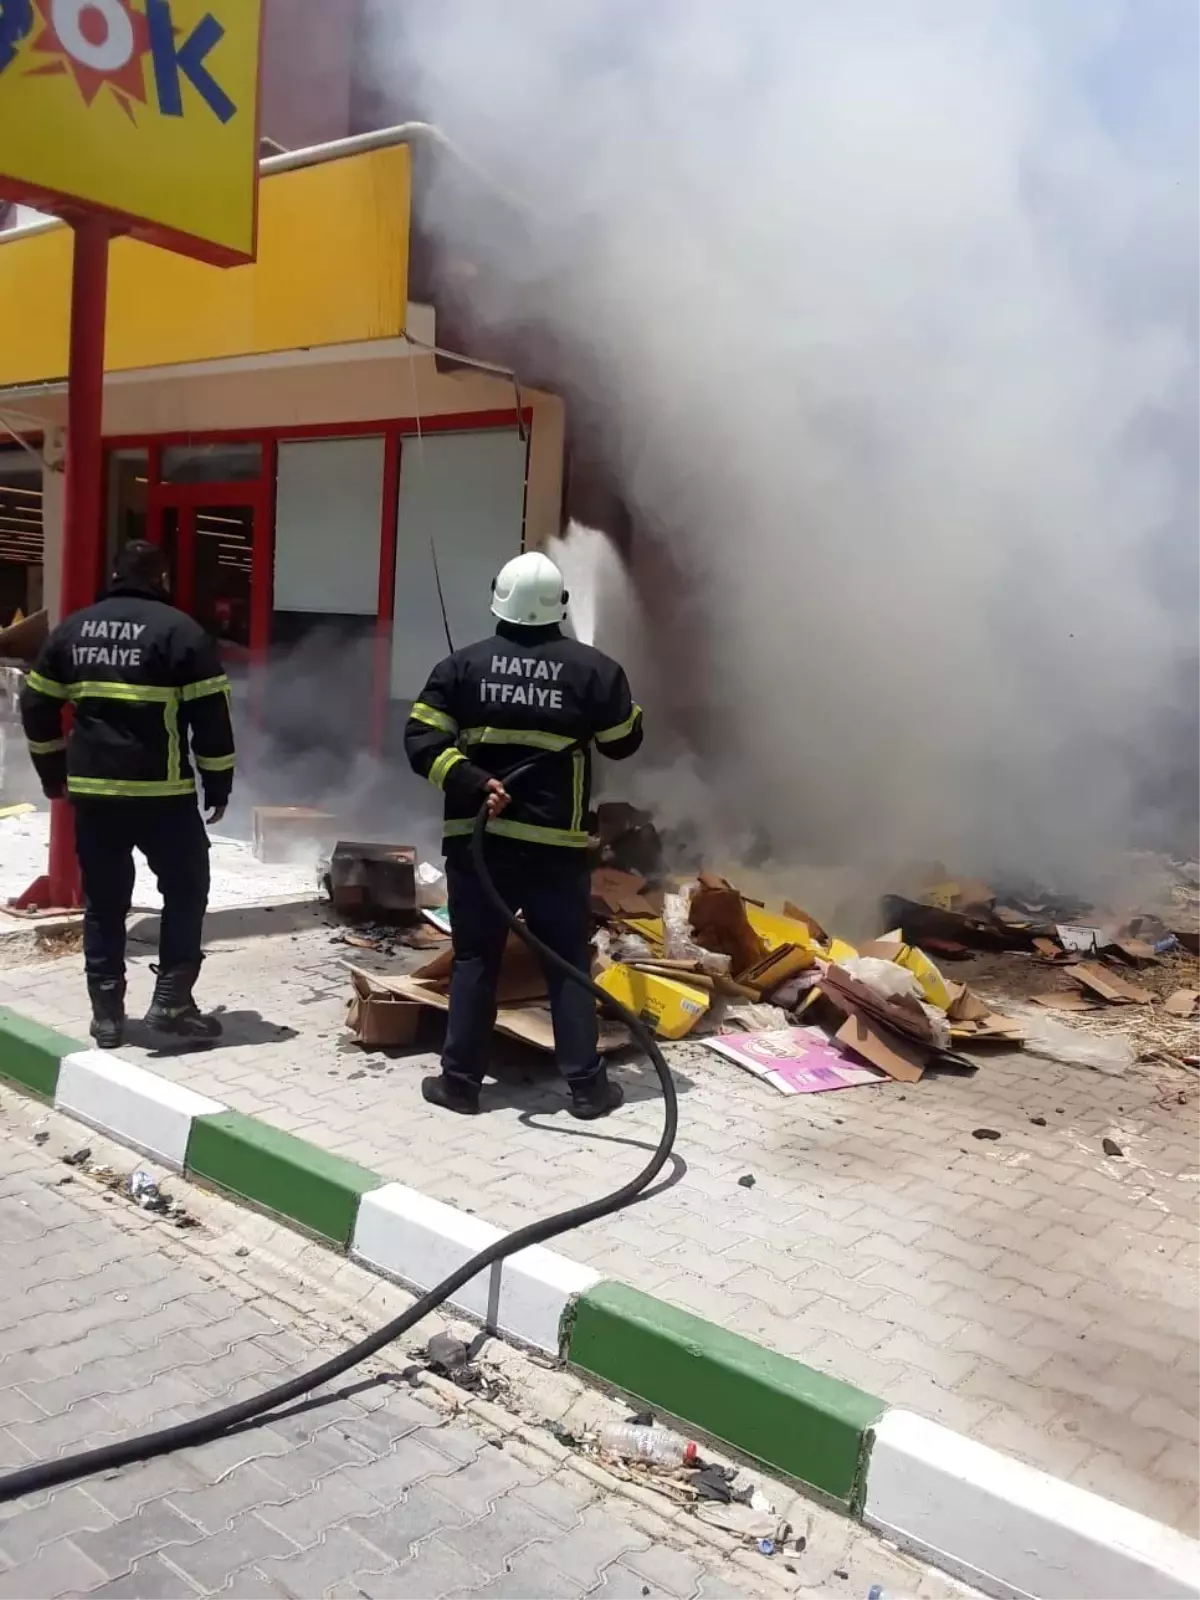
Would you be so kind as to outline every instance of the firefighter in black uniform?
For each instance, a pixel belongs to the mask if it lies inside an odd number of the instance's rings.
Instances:
[[[197,804],[192,764],[198,769],[210,824],[219,821],[230,797],[235,763],[228,682],[214,642],[198,623],[169,603],[163,552],[147,542],[132,541],[119,552],[110,588],[99,602],[66,618],[51,634],[22,694],[21,711],[32,758],[47,797],[71,800],[85,904],[84,956],[93,1016],[90,1033],[101,1048],[116,1048],[124,1038],[126,925],[135,880],[134,849],[141,850],[155,875],[163,898],[157,980],[146,1022],[160,1030],[202,1039],[220,1035],[220,1023],[199,1011],[192,994],[202,961],[201,942],[209,888],[208,837]],[[68,705],[74,712],[70,735],[64,738],[62,719]]]
[[[499,621],[495,636],[452,654],[434,669],[406,724],[405,743],[410,765],[445,794],[444,844],[454,959],[442,1074],[422,1082],[425,1100],[454,1111],[477,1113],[496,1010],[496,986],[508,929],[484,894],[470,861],[469,842],[478,808],[488,800],[488,865],[506,905],[523,913],[530,929],[575,968],[587,972],[591,955],[588,863],[591,745],[615,760],[632,755],[642,743],[642,711],[633,703],[624,670],[601,652],[562,634],[567,598],[560,570],[544,555],[531,551],[508,562],[493,584],[492,611]],[[584,989],[550,970],[547,977],[558,1064],[570,1087],[572,1114],[589,1120],[620,1106],[623,1093],[608,1078],[598,1053],[596,1003]],[[563,752],[531,768],[507,794],[504,776],[537,752]]]

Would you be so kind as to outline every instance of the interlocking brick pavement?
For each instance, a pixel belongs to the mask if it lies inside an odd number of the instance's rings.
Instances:
[[[1195,1533],[1199,1500],[1195,1444],[1200,1386],[1197,1096],[1190,1079],[1139,1064],[1121,1078],[1012,1053],[990,1058],[974,1078],[930,1077],[918,1085],[783,1099],[691,1042],[670,1049],[682,1094],[677,1181],[640,1207],[576,1232],[562,1247],[576,1259],[1139,1510]],[[202,999],[226,1008],[228,1038],[215,1050],[171,1055],[138,1037],[122,1053],[165,1075],[503,1227],[592,1198],[632,1173],[659,1134],[659,1107],[653,1073],[637,1062],[619,1068],[630,1102],[617,1118],[586,1130],[561,1114],[564,1092],[543,1058],[498,1045],[502,1084],[487,1091],[489,1114],[476,1120],[447,1118],[421,1101],[418,1078],[436,1064],[436,1020],[416,1054],[365,1053],[348,1044],[342,1024],[348,985],[338,960],[360,954],[335,942],[318,909],[253,914],[255,936],[239,937],[237,917],[211,917]],[[0,970],[0,1002],[81,1037],[87,1018],[78,958]],[[131,1004],[148,996],[150,945],[137,946]],[[75,1338],[109,1323],[93,1311],[72,1323]],[[979,1125],[1000,1130],[997,1143],[972,1139]],[[1121,1160],[1103,1155],[1105,1134],[1124,1148]],[[64,1315],[47,1305],[47,1327]]]
[[[772,1564],[683,1519],[676,1504],[651,1496],[660,1511],[606,1488],[577,1468],[570,1450],[518,1417],[485,1406],[476,1413],[375,1363],[357,1369],[343,1387],[215,1442],[0,1505],[0,1598],[79,1596],[149,1600],[210,1596],[360,1600],[598,1596],[661,1600],[784,1600],[861,1593],[875,1580],[936,1600],[965,1595],[958,1585],[898,1553],[836,1514],[799,1501],[786,1507],[796,1529],[807,1527],[807,1547]],[[77,1128],[6,1091],[0,1094],[0,1281],[23,1287],[3,1300],[7,1345],[0,1371],[0,1470],[91,1445],[135,1426],[160,1427],[204,1411],[236,1390],[260,1390],[341,1344],[346,1306],[364,1306],[381,1284],[314,1245],[310,1271],[287,1274],[274,1247],[293,1237],[269,1225],[238,1234],[247,1213],[172,1179],[201,1225],[183,1236],[75,1174],[64,1184],[59,1156]],[[21,1302],[51,1297],[56,1305],[116,1308],[86,1339],[57,1335],[39,1310],[24,1315]],[[618,1412],[615,1403],[498,1345],[502,1360],[534,1385],[564,1388],[562,1403]],[[189,1387],[235,1354],[238,1376]],[[119,1162],[122,1152],[93,1135],[99,1161]],[[54,1129],[44,1150],[30,1141],[38,1122]],[[182,1328],[159,1313],[176,1304],[186,1309]],[[333,1293],[332,1279],[348,1274],[346,1301]],[[139,1277],[120,1270],[126,1262],[152,1268]],[[393,1311],[402,1291],[384,1286]],[[92,1271],[98,1247],[110,1264]]]

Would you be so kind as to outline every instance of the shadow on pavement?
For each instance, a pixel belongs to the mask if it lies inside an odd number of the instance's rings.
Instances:
[[[327,904],[314,896],[310,898],[271,905],[257,905],[211,910],[207,913],[204,926],[205,944],[297,933],[321,924],[328,909]],[[135,913],[127,931],[130,941],[158,948],[160,917],[158,912]]]
[[[126,1027],[126,1043],[159,1059],[202,1052],[217,1048],[252,1047],[265,1044],[272,1044],[299,1037],[298,1029],[269,1021],[253,1010],[229,1011],[216,1006],[210,1013],[220,1021],[223,1030],[221,1037],[210,1040],[179,1037],[154,1030],[138,1018],[129,1018]]]

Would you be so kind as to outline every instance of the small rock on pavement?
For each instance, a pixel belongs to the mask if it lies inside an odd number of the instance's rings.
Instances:
[[[1106,1136],[1102,1141],[1102,1148],[1105,1154],[1111,1157],[1123,1157],[1124,1153],[1122,1147],[1111,1138]]]
[[[466,1365],[469,1358],[468,1346],[462,1341],[450,1333],[439,1333],[430,1339],[426,1346],[425,1354],[430,1365],[447,1373],[452,1372]]]
[[[1030,1118],[1030,1122],[1036,1126],[1043,1127],[1047,1126],[1047,1119],[1043,1116],[1034,1116]]]
[[[747,1173],[738,1179],[738,1185],[749,1190],[755,1186],[756,1180],[753,1174]]]
[[[996,1130],[984,1127],[985,1128],[978,1128],[972,1131],[972,1137],[978,1140],[994,1141],[1001,1139],[1001,1133]]]

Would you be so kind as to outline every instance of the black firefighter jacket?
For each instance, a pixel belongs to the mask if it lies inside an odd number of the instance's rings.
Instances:
[[[21,700],[22,719],[33,762],[47,794],[66,792],[75,798],[162,798],[195,793],[192,759],[199,771],[207,806],[224,806],[232,788],[235,759],[230,707],[230,687],[213,640],[196,621],[168,603],[158,592],[130,584],[116,584],[99,603],[70,615],[53,631],[26,683]],[[74,713],[69,736],[64,737],[63,712],[70,705]]]
[[[583,849],[588,845],[592,743],[609,758],[622,759],[633,754],[642,743],[642,711],[632,700],[624,670],[600,651],[563,635],[559,628],[510,628],[502,623],[497,635],[454,653],[435,667],[406,724],[405,747],[411,767],[445,792],[444,844],[469,837],[489,778],[502,779],[538,752],[554,752],[514,783],[509,807],[487,825],[490,834],[530,844]]]

